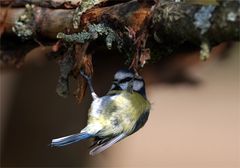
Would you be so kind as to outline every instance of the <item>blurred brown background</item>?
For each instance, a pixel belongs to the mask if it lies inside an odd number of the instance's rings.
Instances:
[[[160,64],[146,66],[143,73],[146,83],[147,94],[152,106],[150,117],[144,128],[99,155],[93,157],[88,155],[89,141],[81,142],[60,149],[52,148],[48,146],[52,139],[78,132],[86,125],[87,111],[91,101],[89,93],[81,105],[76,104],[73,95],[65,99],[56,95],[55,90],[58,75],[58,68],[55,62],[42,60],[38,58],[30,59],[29,64],[19,70],[9,69],[1,69],[0,75],[1,93],[0,107],[1,113],[1,167],[11,167],[51,167],[56,166],[67,167],[71,166],[86,167],[170,167],[179,168],[183,167],[196,168],[240,168],[240,162],[240,67],[240,49],[240,43],[233,45],[226,53],[224,58],[212,58],[206,62],[200,62],[196,53],[190,57],[180,56],[184,61],[180,59],[172,60],[172,65]],[[122,58],[118,56],[113,56],[110,51],[98,52],[98,56],[94,58],[94,87],[99,95],[104,95],[110,86],[113,75],[123,64]],[[221,55],[224,50],[220,48],[212,54],[216,56]],[[183,75],[187,66],[188,77]]]

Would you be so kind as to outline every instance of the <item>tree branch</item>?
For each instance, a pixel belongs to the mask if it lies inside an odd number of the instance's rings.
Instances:
[[[210,18],[206,20],[210,24],[205,33],[201,33],[201,26],[207,26],[206,23],[200,23],[205,21],[202,14],[202,16],[197,17],[198,14],[201,15],[201,11],[207,10],[211,8],[210,6],[205,6],[180,3],[174,3],[171,1],[161,0],[156,8],[152,25],[150,26],[154,29],[152,35],[157,35],[155,39],[159,41],[162,37],[167,36],[174,37],[177,41],[188,40],[196,43],[201,41],[201,36],[208,36],[213,43],[217,43],[228,40],[239,40],[239,25],[240,21],[239,6],[239,1],[223,1],[219,6],[213,6],[213,11],[209,12]],[[116,18],[116,19],[125,23],[127,27],[132,27],[134,31],[138,31],[143,23],[146,16],[149,14],[151,6],[145,6],[135,0],[132,1],[115,5],[109,7],[97,8],[92,9],[83,14],[82,19],[83,23],[90,22],[100,22],[103,15],[108,15]],[[34,11],[35,18],[35,23],[37,28],[36,32],[39,32],[39,35],[51,38],[55,38],[58,32],[62,32],[65,28],[70,29],[71,34],[72,33],[80,30],[73,30],[71,21],[73,14],[73,10],[55,9],[48,9],[40,7],[36,7]],[[1,10],[1,17],[8,10],[8,14],[6,20],[5,33],[12,33],[12,28],[17,20],[23,12],[24,8],[3,8]],[[54,2],[53,0],[48,2]],[[197,24],[201,24],[198,27]]]
[[[81,5],[82,1],[83,0],[43,0],[45,1],[41,0],[1,0],[0,3],[1,6],[5,6],[5,7],[10,5],[13,7],[23,7],[27,4],[33,4],[37,6],[50,8],[59,9],[57,8],[68,9],[74,9]],[[131,0],[97,0],[102,2],[100,3],[104,6],[109,3],[111,4],[114,3],[120,3],[129,1]]]
[[[24,8],[2,7],[0,13],[0,31],[3,35],[1,46],[1,53],[0,58],[3,60],[10,58],[16,58],[15,54],[22,59],[23,57],[13,52],[11,46],[15,46],[11,40],[9,45],[9,36],[17,38],[17,36],[28,42],[28,47],[24,50],[24,54],[31,49],[29,39],[44,39],[51,43],[49,39],[58,40],[52,49],[62,60],[61,69],[61,73],[60,77],[64,76],[67,80],[70,74],[77,78],[79,74],[79,69],[82,68],[90,74],[89,69],[92,69],[91,57],[91,53],[87,53],[91,42],[95,40],[99,37],[104,37],[108,48],[111,49],[114,42],[119,50],[129,57],[131,67],[136,70],[145,64],[147,59],[156,60],[162,57],[170,55],[185,43],[193,44],[201,49],[200,54],[202,60],[206,60],[209,56],[212,47],[222,42],[240,40],[240,5],[239,1],[218,0],[218,5],[204,5],[175,2],[175,0],[158,0],[156,4],[154,0],[124,0],[120,1],[106,0],[94,0],[94,4],[86,5],[89,1],[84,1],[86,8],[81,6],[76,8],[76,1],[71,1],[69,6],[65,6],[66,1],[60,0],[51,0],[43,2],[37,0],[33,1],[37,6],[28,5]],[[68,83],[60,79],[58,93],[67,93]],[[13,6],[20,6],[21,3],[25,4],[27,1],[14,1]],[[7,5],[7,0],[3,0],[1,4]],[[78,93],[77,97],[82,97],[81,90]],[[57,8],[68,8],[66,9],[55,9]],[[13,57],[8,55],[13,53]],[[13,62],[22,62],[16,60]],[[8,51],[7,55],[4,51]]]
[[[219,0],[219,5],[200,5],[185,3],[177,3],[172,0],[160,0],[157,4],[153,13],[152,21],[148,27],[149,31],[149,37],[148,43],[153,51],[157,48],[156,58],[152,57],[152,59],[158,59],[159,56],[169,55],[185,42],[188,42],[202,48],[201,55],[203,60],[207,59],[212,46],[214,46],[225,41],[240,40],[240,5],[239,1]],[[68,34],[79,32],[89,24],[105,22],[114,22],[115,30],[113,31],[118,31],[119,27],[117,25],[128,28],[129,33],[136,34],[141,31],[145,23],[145,19],[149,16],[153,5],[141,1],[133,0],[132,1],[118,4],[113,4],[107,7],[97,7],[86,11],[81,17],[81,27],[77,29],[73,29],[73,23],[72,19],[74,14],[75,9],[54,9],[39,7],[34,7],[33,13],[34,17],[33,32],[39,37],[55,39],[59,32],[68,32]],[[14,34],[13,29],[17,21],[23,14],[26,9],[24,8],[11,8],[3,7],[0,12],[1,16],[0,20],[1,24],[1,29],[4,29],[4,34]],[[64,1],[46,1],[48,2],[61,4],[66,2]],[[27,2],[25,1],[15,1],[15,3],[20,2]],[[34,1],[37,5],[40,1]],[[72,4],[77,1],[71,1]]]

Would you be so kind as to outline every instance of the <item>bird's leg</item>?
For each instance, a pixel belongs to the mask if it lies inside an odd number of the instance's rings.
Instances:
[[[98,97],[93,88],[92,82],[92,78],[86,75],[83,70],[80,69],[80,74],[87,80],[91,93],[92,97],[94,100],[98,98]]]

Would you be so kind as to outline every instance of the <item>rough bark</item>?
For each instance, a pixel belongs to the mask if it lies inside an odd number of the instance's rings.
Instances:
[[[165,56],[169,56],[180,47],[186,43],[194,45],[201,49],[200,54],[202,60],[206,60],[210,53],[212,47],[222,42],[240,40],[240,1],[218,0],[213,4],[196,4],[177,2],[174,0],[123,0],[119,1],[109,0],[96,0],[91,4],[86,4],[91,0],[78,2],[76,1],[53,0],[43,1],[19,0],[9,3],[9,0],[3,0],[0,4],[2,5],[0,14],[0,33],[2,34],[1,45],[1,59],[5,61],[11,59],[15,59],[15,63],[22,59],[21,54],[16,54],[19,48],[14,47],[16,43],[20,43],[24,46],[19,38],[27,41],[27,46],[24,50],[23,54],[35,47],[36,43],[31,46],[29,39],[33,39],[36,41],[46,42],[51,45],[58,39],[59,41],[54,45],[52,49],[62,60],[61,69],[68,67],[67,75],[63,76],[67,79],[69,75],[74,75],[74,72],[78,72],[83,66],[88,75],[93,73],[87,69],[92,69],[91,58],[87,52],[90,43],[103,36],[109,50],[114,45],[122,52],[126,55],[132,68],[136,70],[145,64],[148,59],[155,60]],[[60,92],[67,93],[66,89],[68,84],[66,82],[58,84],[63,88],[58,88]],[[16,39],[15,43],[9,40],[9,36]],[[30,5],[22,6],[31,1],[35,6]],[[78,79],[78,74],[74,76]],[[81,7],[84,4],[86,8]],[[71,65],[67,64],[71,61]]]
[[[1,6],[7,6],[11,5],[13,7],[24,7],[27,3],[36,5],[37,6],[51,8],[60,8],[64,9],[64,8],[68,9],[72,9],[76,8],[81,4],[82,0],[43,0],[45,1],[41,0],[1,0],[0,3]],[[106,2],[107,4],[110,3],[118,3],[130,1],[131,0],[102,0],[103,4]]]
[[[178,3],[168,0],[160,0],[154,13],[153,21],[151,27],[153,28],[152,35],[156,32],[156,42],[163,37],[174,37],[175,41],[189,41],[194,43],[198,43],[202,40],[202,36],[206,36],[213,43],[217,43],[229,40],[239,40],[240,9],[240,5],[239,1],[222,1],[217,6],[196,5],[184,3]],[[151,5],[148,6],[135,0],[132,1],[118,4],[107,7],[97,8],[93,8],[82,15],[82,23],[101,22],[103,15],[107,15],[119,21],[124,23],[126,27],[130,27],[137,32],[141,27],[144,22],[145,17],[149,15]],[[51,38],[55,38],[58,32],[62,32],[67,28],[72,33],[80,30],[72,30],[72,16],[74,10],[64,9],[53,9],[38,7],[36,7],[34,11],[36,28],[39,36],[43,36]],[[12,28],[25,9],[23,8],[9,8],[1,7],[1,22],[3,22],[4,13],[8,12],[6,19],[4,20],[5,24],[5,33],[12,33]],[[204,20],[204,13],[201,17],[201,12],[207,12],[210,16],[209,20]],[[60,5],[66,1],[46,1],[46,3],[57,3]],[[200,29],[205,26],[207,26],[206,32],[201,33],[202,29]],[[208,23],[203,23],[198,26],[196,26],[200,21]],[[16,1],[23,3],[29,1]],[[38,1],[33,1],[37,4],[38,4]],[[211,12],[211,6],[214,8]],[[195,16],[199,13],[199,17]],[[209,28],[206,24],[210,24]],[[73,4],[76,1],[72,1]]]

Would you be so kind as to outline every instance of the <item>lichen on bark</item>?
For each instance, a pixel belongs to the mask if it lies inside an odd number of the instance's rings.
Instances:
[[[13,32],[19,37],[25,40],[28,39],[32,38],[35,34],[35,26],[34,22],[35,18],[34,10],[35,6],[34,5],[26,4],[24,13],[16,20],[14,26],[12,28]]]
[[[119,36],[113,29],[108,26],[104,25],[106,24],[98,23],[100,24],[89,24],[88,26],[88,30],[84,30],[78,33],[68,34],[62,33],[58,33],[57,38],[69,43],[81,43],[83,44],[87,42],[93,41],[101,37],[103,37],[105,40],[106,45],[108,49],[111,49],[113,45],[114,41],[116,43],[117,47],[122,48],[122,44],[123,42]]]

